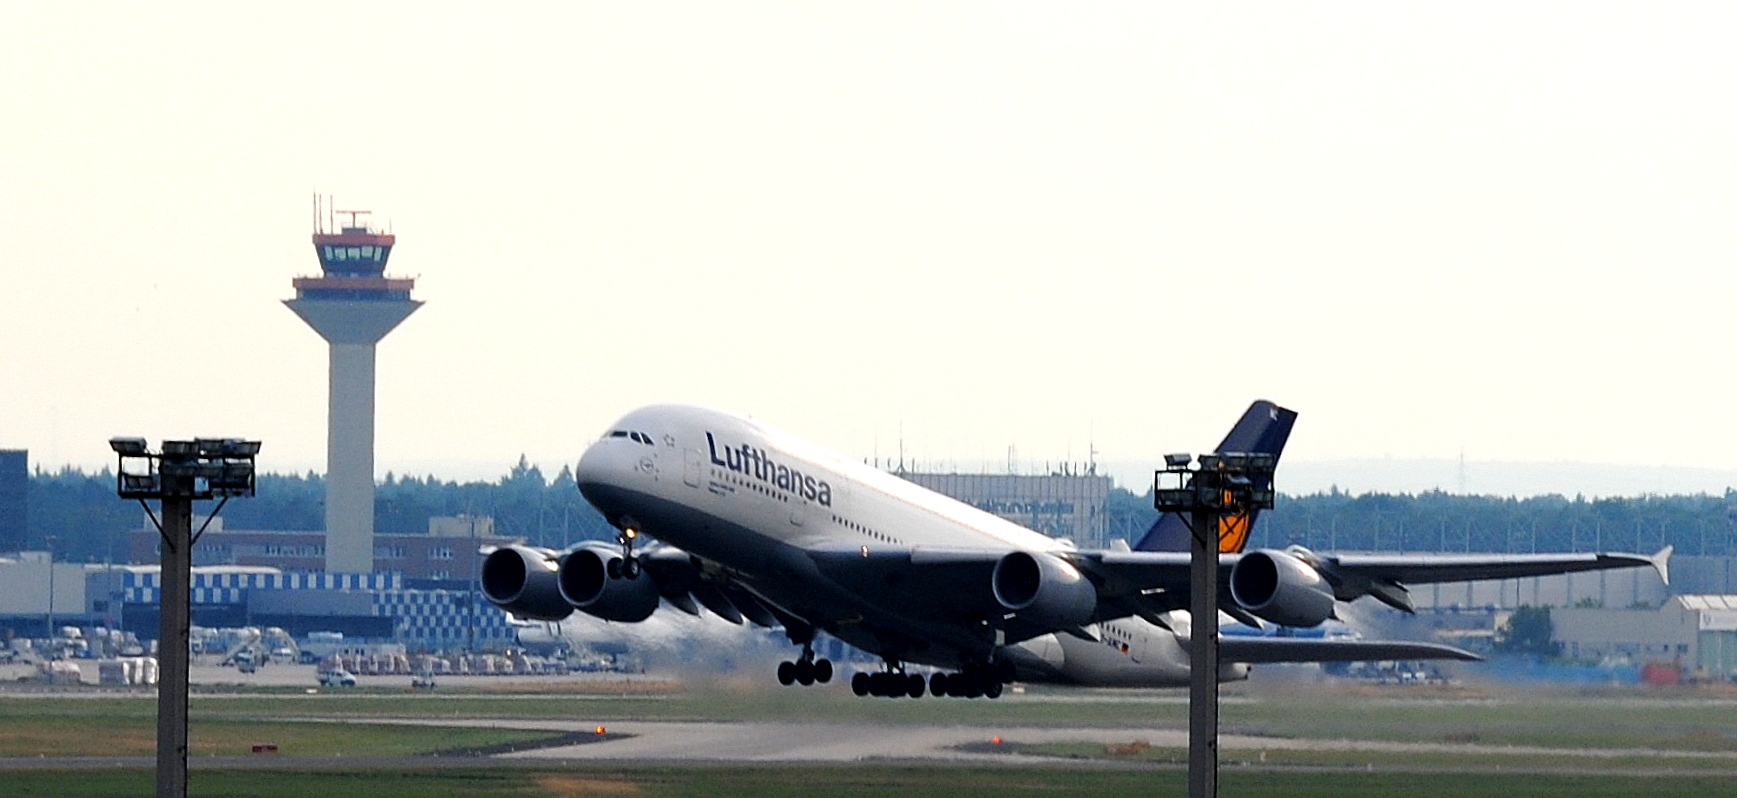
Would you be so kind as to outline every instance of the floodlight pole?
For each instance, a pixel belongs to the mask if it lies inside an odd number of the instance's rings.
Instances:
[[[165,477],[162,500],[160,594],[158,716],[156,762],[156,785],[158,798],[183,798],[187,795],[188,775],[188,728],[190,649],[190,597],[192,530],[192,477]],[[185,487],[170,483],[186,481]]]
[[[1183,514],[1190,526],[1190,617],[1189,798],[1214,798],[1217,794],[1220,656],[1218,628],[1220,532],[1230,518],[1273,506],[1272,478],[1275,462],[1273,456],[1261,454],[1222,453],[1199,456],[1198,469],[1189,469],[1190,455],[1166,455],[1166,468],[1155,475],[1155,506],[1161,511]]]
[[[163,441],[162,452],[150,452],[142,438],[114,438],[109,443],[118,456],[117,493],[121,498],[139,500],[161,535],[161,566],[159,582],[158,705],[156,768],[157,798],[186,798],[188,783],[188,716],[189,700],[191,551],[199,535],[192,530],[193,501],[203,499],[222,499],[210,516],[215,517],[230,497],[254,495],[255,486],[254,462],[260,443],[233,439],[197,439],[190,441]],[[158,499],[162,512],[161,521],[151,514],[146,499]]]
[[[1190,671],[1189,733],[1189,795],[1193,798],[1209,798],[1217,795],[1219,700],[1219,642],[1217,630],[1219,580],[1217,531],[1219,524],[1217,513],[1202,508],[1192,514],[1191,532]]]

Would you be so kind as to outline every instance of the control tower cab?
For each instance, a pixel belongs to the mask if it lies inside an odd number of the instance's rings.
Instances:
[[[296,278],[292,281],[297,297],[285,303],[331,343],[375,343],[423,304],[410,298],[415,279],[385,276],[384,272],[397,237],[360,224],[357,219],[369,211],[339,211],[350,218],[347,225],[329,233],[322,224],[311,236],[323,275]]]

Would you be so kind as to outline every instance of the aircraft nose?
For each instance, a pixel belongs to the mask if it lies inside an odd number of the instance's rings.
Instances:
[[[589,446],[579,460],[574,473],[575,480],[581,491],[585,492],[588,486],[606,484],[612,481],[614,465],[609,451],[609,441],[606,440]]]
[[[628,485],[628,478],[638,466],[632,455],[638,454],[638,447],[612,439],[605,439],[590,446],[581,457],[576,467],[574,476],[579,490],[586,500],[609,518],[623,510],[617,506],[619,494]]]

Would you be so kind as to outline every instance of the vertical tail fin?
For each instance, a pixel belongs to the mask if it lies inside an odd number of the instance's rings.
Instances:
[[[1216,453],[1238,452],[1272,454],[1276,459],[1280,456],[1296,419],[1297,413],[1264,400],[1258,400],[1251,405],[1216,449]],[[1133,549],[1140,551],[1190,552],[1190,522],[1178,513],[1163,513]],[[1245,547],[1257,513],[1252,512],[1223,517],[1218,532],[1220,553],[1239,553]]]

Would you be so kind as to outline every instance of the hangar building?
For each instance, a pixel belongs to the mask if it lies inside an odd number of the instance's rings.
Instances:
[[[1562,644],[1562,655],[1576,659],[1617,659],[1640,663],[1657,660],[1673,660],[1687,670],[1712,678],[1731,678],[1737,674],[1737,595],[1692,594],[1674,596],[1657,609],[1613,609],[1582,607],[1560,607],[1550,611],[1554,628],[1553,641]]]

